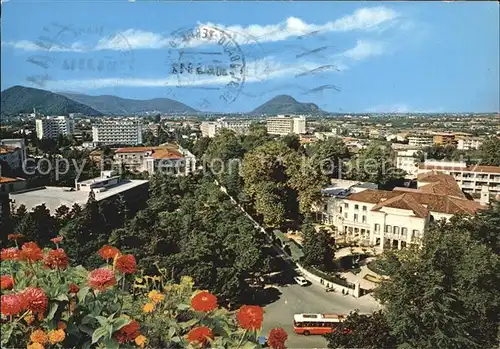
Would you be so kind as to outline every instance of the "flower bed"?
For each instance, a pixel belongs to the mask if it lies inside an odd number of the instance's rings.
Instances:
[[[380,267],[380,263],[376,260],[370,262],[366,265],[369,270],[377,274],[382,275],[387,275],[387,272],[386,272]]]
[[[363,278],[367,280],[368,281],[376,283],[380,283],[382,280],[378,277],[370,274],[366,274]]]
[[[311,273],[322,278],[326,280],[334,283],[348,288],[353,289],[355,288],[354,284],[353,284],[349,282],[345,279],[339,276],[322,271],[316,268],[310,266],[306,266],[302,265],[302,267]]]

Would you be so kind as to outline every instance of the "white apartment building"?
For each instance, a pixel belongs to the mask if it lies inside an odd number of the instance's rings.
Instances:
[[[396,188],[392,191],[368,189],[336,197],[332,206],[328,208],[333,219],[328,223],[333,225],[337,231],[337,237],[342,236],[351,241],[356,241],[367,246],[379,246],[383,249],[389,247],[401,249],[412,244],[419,244],[431,221],[443,219],[450,219],[453,215],[461,213],[472,214],[487,207],[475,201],[467,199],[451,176],[432,173],[423,177],[418,189]]]
[[[142,143],[142,121],[137,118],[125,118],[121,119],[103,120],[96,125],[92,126],[93,142],[96,143],[106,145],[118,144],[129,145],[137,145]]]
[[[74,133],[74,121],[66,116],[47,116],[47,117],[36,119],[35,123],[37,136],[39,139],[48,138],[53,139],[57,139],[61,135],[67,136]]]
[[[433,138],[430,136],[409,136],[408,139],[408,145],[412,147],[421,148],[431,146],[433,145]]]
[[[157,172],[173,174],[174,175],[186,175],[196,170],[196,159],[194,155],[187,150],[176,145],[169,144],[156,147],[132,147],[120,148],[115,151],[114,162],[116,166],[123,166],[127,169],[132,171],[141,172],[145,171],[152,175]]]
[[[495,196],[500,194],[500,167],[496,166],[490,166],[472,165],[468,166],[465,162],[454,162],[432,161],[427,161],[419,167],[418,174],[423,174],[432,171],[437,171],[451,175],[456,181],[461,190],[474,196],[480,196],[483,186],[487,187],[491,196]]]
[[[222,118],[216,121],[202,121],[200,128],[202,132],[202,136],[207,137],[213,138],[221,129],[229,129],[233,131],[237,134],[244,134],[248,132],[252,121],[244,119],[230,119]]]
[[[406,178],[411,179],[416,178],[418,171],[418,166],[416,156],[418,150],[409,149],[408,150],[398,151],[395,160],[397,168],[403,170],[407,173]]]
[[[458,139],[457,144],[457,149],[460,150],[470,150],[479,148],[483,141],[481,138],[477,137],[471,137],[469,138],[464,138]]]
[[[293,117],[289,115],[279,115],[279,116],[266,119],[267,129],[267,133],[274,135],[286,135],[291,133],[298,134],[302,134],[306,133],[306,117],[304,116]]]

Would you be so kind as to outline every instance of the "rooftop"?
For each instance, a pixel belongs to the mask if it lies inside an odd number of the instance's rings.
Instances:
[[[14,152],[18,148],[10,146],[2,145],[0,145],[0,154],[6,154]]]
[[[164,145],[156,147],[128,147],[120,148],[115,151],[116,154],[131,153],[137,153],[152,152],[152,157],[155,159],[178,159],[183,157],[182,153],[179,151],[179,147],[175,145]]]
[[[26,179],[21,178],[17,178],[3,177],[0,176],[0,183],[13,183],[19,181],[23,181]]]
[[[480,173],[496,173],[500,174],[500,166],[484,166],[476,165],[463,167],[451,166],[428,165],[423,164],[418,167],[421,169],[429,170],[448,171],[460,171]]]

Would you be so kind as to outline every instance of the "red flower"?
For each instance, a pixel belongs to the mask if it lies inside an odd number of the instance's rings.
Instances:
[[[34,314],[37,313],[42,317],[47,309],[48,305],[48,298],[43,289],[30,287],[24,290],[20,295],[23,306],[24,309],[32,311]]]
[[[274,349],[286,349],[285,343],[288,337],[286,331],[281,328],[275,328],[270,331],[268,339],[269,346]]]
[[[17,240],[23,237],[25,235],[19,234],[8,234],[8,237],[7,235],[8,240]]]
[[[63,239],[63,237],[62,236],[58,236],[55,238],[50,239],[50,241],[56,244],[59,244]]]
[[[5,248],[1,250],[0,255],[0,259],[3,260],[19,260],[20,255],[20,251],[18,248],[12,247],[10,248]]]
[[[20,258],[21,260],[25,260],[29,262],[33,262],[44,259],[43,258],[43,253],[39,246],[34,242],[28,242],[23,244],[20,254]]]
[[[78,293],[80,289],[76,284],[73,283],[69,285],[69,293],[73,293],[74,294]]]
[[[136,266],[136,261],[134,256],[132,255],[122,255],[117,258],[116,263],[116,269],[123,273],[127,273],[131,274],[136,272],[137,271]]]
[[[187,335],[187,340],[191,343],[198,343],[202,345],[203,346],[207,345],[209,342],[209,338],[213,340],[214,339],[214,335],[211,329],[205,326],[201,327],[196,327],[190,330],[188,334]]]
[[[90,272],[88,276],[88,283],[91,288],[101,291],[116,284],[116,280],[115,275],[113,271],[109,269],[102,268],[100,269],[96,269]]]
[[[7,316],[11,315],[15,315],[22,311],[22,304],[21,300],[19,296],[14,294],[9,294],[11,295],[2,295],[1,298],[1,314]]]
[[[69,263],[69,259],[64,250],[59,248],[54,250],[49,251],[46,257],[44,262],[46,266],[52,269],[64,269],[68,267]]]
[[[248,305],[243,305],[239,310],[237,314],[237,319],[240,326],[245,329],[250,330],[256,330],[261,328],[263,320],[263,315],[264,311],[262,307],[258,306]]]
[[[116,248],[112,246],[106,245],[105,244],[98,252],[98,253],[101,257],[102,258],[106,260],[113,259],[115,258],[115,256],[120,254],[120,251]]]
[[[218,307],[217,298],[217,297],[206,291],[204,291],[197,294],[192,298],[191,302],[191,306],[194,310],[204,312],[208,312],[214,310]]]
[[[2,275],[1,277],[0,284],[0,288],[3,290],[9,290],[13,288],[14,283],[14,279],[9,275]]]
[[[116,332],[114,334],[115,339],[120,343],[124,343],[132,341],[138,336],[140,335],[140,331],[139,330],[140,326],[138,322],[134,320],[133,321],[126,325]]]

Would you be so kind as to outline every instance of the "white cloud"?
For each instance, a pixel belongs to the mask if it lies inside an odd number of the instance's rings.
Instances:
[[[96,51],[103,50],[117,50],[140,49],[159,49],[168,46],[168,39],[161,35],[155,33],[132,29],[124,31],[112,38],[103,38],[99,40],[97,45],[92,49]]]
[[[35,42],[24,40],[18,41],[12,41],[2,42],[2,46],[8,46],[29,52],[39,51],[54,52],[84,52],[88,49],[80,42],[76,42],[68,46],[64,46],[59,44],[39,41]]]
[[[397,103],[393,104],[389,104],[381,105],[374,106],[365,110],[366,112],[379,113],[426,113],[441,112],[443,108],[415,108],[405,103]]]
[[[356,60],[361,60],[367,58],[371,56],[383,55],[386,51],[386,44],[378,41],[374,41],[358,40],[356,46],[340,54],[342,56]]]

